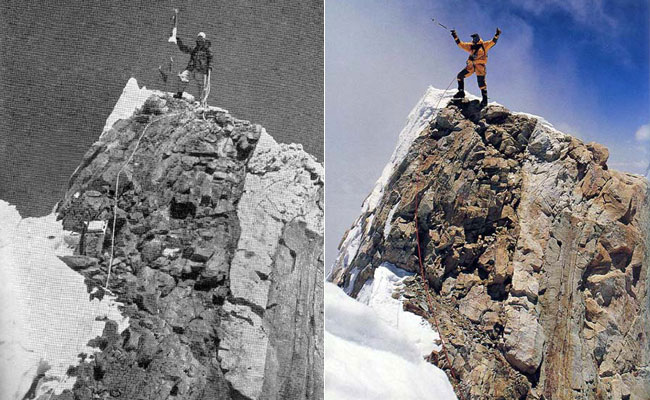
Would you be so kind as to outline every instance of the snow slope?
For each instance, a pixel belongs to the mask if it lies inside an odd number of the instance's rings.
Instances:
[[[141,107],[153,93],[163,97],[164,92],[157,90],[148,89],[144,86],[140,88],[136,79],[131,77],[127,82],[120,97],[116,103],[112,112],[107,119],[103,128],[102,135],[112,127],[114,123],[121,119],[126,119],[131,117],[137,109]],[[183,94],[184,99],[190,102],[194,102],[194,96],[188,93]],[[220,110],[226,112],[228,111],[217,107],[208,107],[211,109]],[[165,93],[170,96],[173,93]]]
[[[0,293],[0,384],[0,400],[21,400],[31,385],[39,364],[44,360],[50,367],[45,376],[51,379],[39,389],[38,393],[46,393],[50,388],[58,393],[74,384],[75,378],[67,379],[66,372],[69,366],[78,364],[78,353],[92,354],[93,350],[86,345],[89,340],[101,335],[105,321],[99,319],[109,318],[118,322],[122,331],[129,324],[117,309],[118,304],[106,295],[102,301],[95,299],[91,302],[82,276],[71,269],[59,259],[56,255],[70,255],[72,251],[63,240],[66,234],[53,213],[44,217],[22,219],[15,207],[0,199]]]
[[[391,297],[396,288],[402,286],[405,278],[414,275],[385,261],[381,266],[376,269],[372,279],[367,281],[361,290],[357,298],[358,301],[371,307],[380,319],[390,326],[400,331],[405,338],[416,346],[422,357],[427,356],[433,351],[440,351],[441,347],[435,344],[439,339],[439,335],[427,321],[418,315],[403,310],[402,300]]]
[[[359,295],[359,301],[347,296],[345,292],[332,283],[325,282],[325,399],[355,400],[386,399],[414,400],[419,399],[457,399],[444,371],[424,360],[424,356],[438,349],[435,343],[438,336],[427,322],[414,314],[403,311],[399,300],[391,298],[393,290],[409,274],[386,263],[375,271],[374,279],[366,284]]]

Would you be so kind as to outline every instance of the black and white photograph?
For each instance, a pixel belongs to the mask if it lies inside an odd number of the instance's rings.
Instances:
[[[1,79],[0,125],[0,400],[180,399],[323,399],[323,213],[324,207],[323,128],[323,1],[215,1],[199,0],[149,1],[20,1],[4,0],[0,11]]]

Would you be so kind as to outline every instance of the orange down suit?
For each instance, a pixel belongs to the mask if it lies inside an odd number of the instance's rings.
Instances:
[[[458,79],[460,80],[472,75],[474,73],[476,73],[478,79],[479,87],[482,91],[486,89],[485,77],[486,73],[487,53],[496,43],[498,39],[498,34],[491,40],[487,41],[479,40],[476,44],[471,42],[461,42],[456,36],[455,39],[458,47],[470,53],[465,69],[458,74]]]

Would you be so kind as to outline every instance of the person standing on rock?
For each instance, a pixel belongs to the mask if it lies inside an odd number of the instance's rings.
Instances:
[[[487,54],[488,50],[494,46],[497,42],[501,31],[497,28],[493,39],[489,41],[483,41],[477,33],[471,34],[472,42],[461,42],[455,30],[451,30],[452,37],[460,48],[470,53],[465,68],[459,72],[457,76],[458,86],[458,91],[453,97],[459,99],[465,97],[464,88],[464,78],[476,73],[478,85],[481,91],[482,97],[481,106],[484,107],[487,105],[487,87],[485,79],[486,72]]]
[[[210,78],[212,55],[210,48],[211,43],[206,38],[205,33],[201,32],[197,35],[196,46],[192,48],[184,44],[180,38],[176,38],[177,44],[179,48],[182,52],[190,54],[190,60],[185,70],[178,75],[179,81],[178,92],[173,96],[176,98],[181,98],[185,89],[191,80],[195,81],[197,85],[199,94],[199,100],[202,106],[206,105],[207,99],[210,89]]]

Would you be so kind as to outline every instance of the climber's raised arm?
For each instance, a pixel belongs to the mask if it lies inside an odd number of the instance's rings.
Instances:
[[[483,42],[486,49],[487,50],[494,46],[496,44],[501,33],[501,31],[498,27],[494,36],[490,41]]]
[[[190,54],[192,52],[193,48],[189,47],[188,46],[183,44],[181,39],[179,38],[177,38],[177,44],[179,48],[182,52]]]
[[[451,29],[451,34],[455,41],[458,46],[459,47],[464,50],[468,52],[472,51],[471,50],[471,43],[467,42],[462,42],[459,38],[455,30],[456,29]]]

